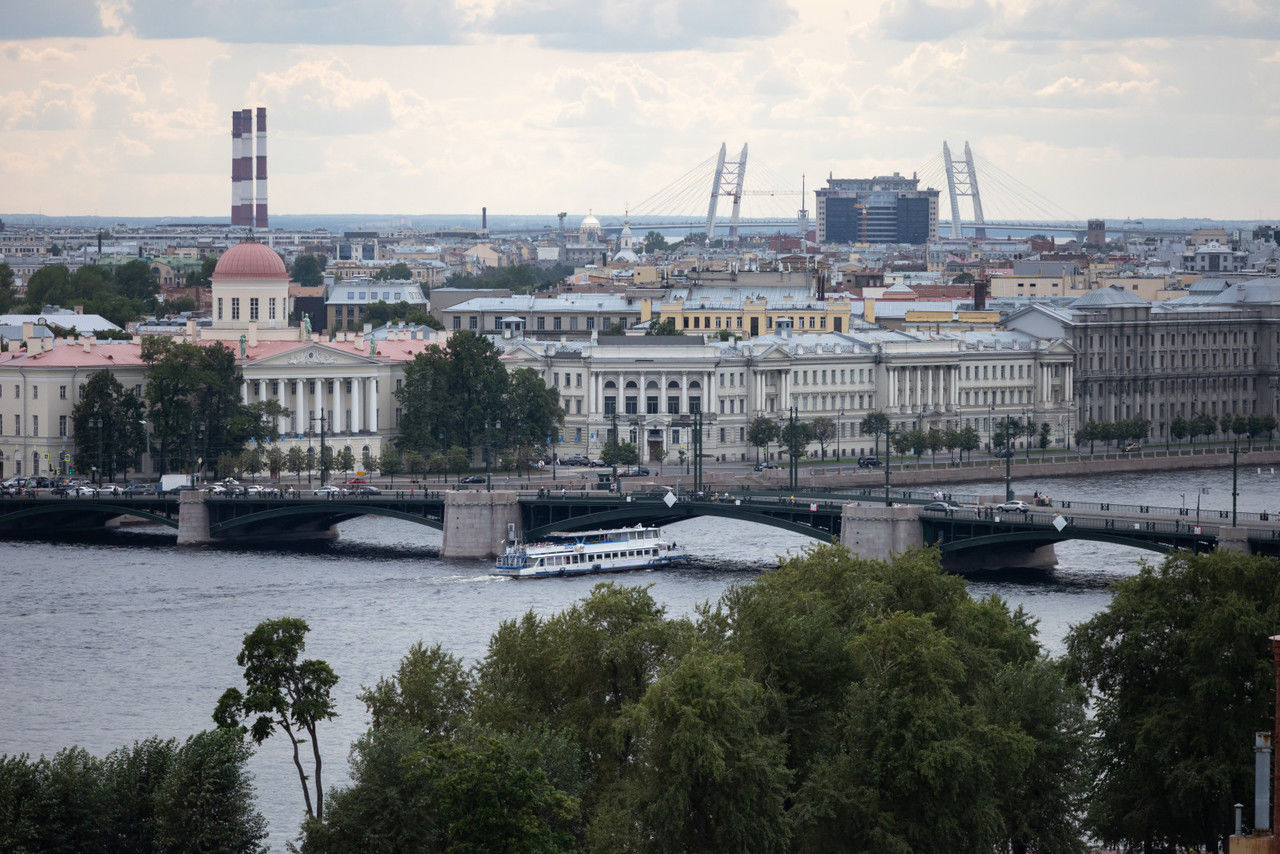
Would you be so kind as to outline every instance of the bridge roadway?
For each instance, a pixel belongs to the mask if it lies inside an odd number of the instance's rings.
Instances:
[[[867,557],[883,557],[919,544],[937,545],[947,566],[962,571],[997,565],[1053,565],[1052,545],[1072,538],[1102,541],[1160,552],[1182,549],[1201,552],[1220,547],[1280,556],[1280,524],[1267,514],[1241,513],[1232,527],[1230,510],[1202,510],[1199,515],[1185,508],[1066,501],[1021,512],[1003,513],[979,496],[950,496],[962,503],[958,510],[925,510],[935,493],[891,490],[859,489],[801,495],[759,490],[696,496],[685,493],[668,505],[664,490],[626,494],[594,492],[453,490],[444,492],[392,491],[374,497],[225,497],[190,491],[181,496],[56,497],[42,493],[0,500],[0,536],[60,538],[97,530],[122,517],[177,528],[179,543],[327,538],[336,536],[335,525],[362,515],[381,515],[445,531],[445,556],[485,558],[497,553],[510,533],[529,541],[551,532],[642,524],[666,525],[689,518],[712,516],[754,522],[844,544]]]

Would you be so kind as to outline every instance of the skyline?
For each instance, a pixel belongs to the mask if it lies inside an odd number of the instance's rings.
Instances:
[[[955,149],[964,143],[1075,217],[1202,217],[1262,220],[1279,217],[1280,163],[1272,150],[1279,117],[1280,23],[1255,0],[1218,0],[1185,10],[1175,1],[1137,9],[1121,3],[996,0],[856,2],[560,2],[551,7],[526,0],[463,0],[407,6],[400,2],[232,2],[181,8],[154,0],[58,0],[9,10],[9,37],[0,42],[0,121],[7,142],[0,154],[1,207],[12,212],[58,216],[227,216],[230,202],[230,111],[242,106],[266,106],[271,115],[271,214],[454,215],[487,207],[491,215],[633,208],[727,144],[731,153],[749,142],[748,188],[797,191],[804,173],[810,193],[827,178],[930,171],[945,138]],[[982,189],[988,220],[1017,206],[988,185]]]

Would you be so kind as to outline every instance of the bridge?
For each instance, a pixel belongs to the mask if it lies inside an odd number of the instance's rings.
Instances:
[[[1069,501],[1024,512],[1004,512],[977,496],[962,497],[963,506],[942,511],[924,508],[935,499],[933,493],[868,488],[792,495],[773,491],[699,494],[670,494],[533,491],[396,491],[373,497],[226,497],[185,490],[181,496],[113,496],[72,498],[43,495],[0,499],[0,536],[56,538],[97,531],[122,518],[174,528],[180,545],[226,542],[271,542],[333,538],[340,523],[362,516],[381,516],[443,530],[445,557],[484,559],[495,556],[513,537],[531,541],[553,531],[585,530],[641,524],[666,525],[688,519],[711,516],[766,525],[849,546],[856,553],[880,559],[924,543],[939,547],[946,567],[961,572],[1004,566],[1053,566],[1055,543],[1077,539],[1101,541],[1163,553],[1179,550],[1203,552],[1221,548],[1280,556],[1280,523],[1264,514],[1209,510]]]

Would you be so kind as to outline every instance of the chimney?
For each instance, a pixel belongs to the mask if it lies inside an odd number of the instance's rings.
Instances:
[[[85,353],[90,353],[91,351],[92,339],[86,336],[80,339]]]
[[[864,320],[869,323],[875,323],[875,302],[874,298],[864,298]]]
[[[258,344],[258,321],[250,321],[248,326],[247,339],[247,343],[248,347],[256,347]]]
[[[240,111],[232,111],[232,165],[231,180],[232,184],[231,201],[231,223],[232,227],[239,225],[239,155],[240,133]]]
[[[256,112],[257,128],[255,165],[256,163],[255,208],[256,212],[254,225],[259,229],[268,230],[267,175],[266,107],[258,107]]]
[[[482,231],[487,232],[487,207],[482,207]]]
[[[186,320],[186,335],[189,340],[194,342],[196,334],[197,323],[196,319],[193,317]]]
[[[34,328],[35,324],[31,322],[22,322],[22,340],[29,354],[35,351],[31,343],[34,341]]]
[[[984,311],[986,307],[986,302],[989,285],[989,279],[986,275],[976,278],[973,287],[973,305],[975,311]]]

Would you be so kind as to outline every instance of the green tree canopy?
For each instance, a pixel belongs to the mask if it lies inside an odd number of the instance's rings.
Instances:
[[[213,718],[220,728],[248,733],[258,745],[272,735],[277,728],[283,731],[291,743],[308,815],[323,820],[322,760],[317,735],[318,724],[337,715],[330,691],[339,679],[326,662],[315,659],[299,660],[305,649],[305,635],[310,629],[303,619],[286,617],[262,622],[245,637],[237,662],[244,670],[245,693],[234,687],[227,689],[219,700]],[[312,754],[312,775],[306,774],[299,753],[299,746],[309,742]],[[309,775],[314,785],[314,803],[308,783]]]
[[[747,431],[747,440],[753,446],[759,448],[765,448],[769,443],[777,440],[779,434],[777,422],[765,416],[758,416],[749,423]]]
[[[317,287],[323,284],[325,270],[327,266],[327,259],[325,255],[301,254],[296,257],[290,271],[291,279],[302,286]]]
[[[1274,681],[1269,640],[1280,624],[1280,559],[1220,551],[1207,554],[1174,553],[1157,566],[1144,565],[1138,574],[1114,583],[1111,605],[1068,635],[1069,661],[1093,695],[1098,733],[1091,756],[1094,781],[1088,808],[1089,827],[1105,842],[1139,848],[1215,846],[1229,823],[1233,803],[1252,790],[1253,732],[1270,728],[1274,704]]]
[[[103,369],[89,375],[72,410],[72,429],[75,446],[72,459],[73,467],[80,472],[99,471],[103,482],[114,481],[116,474],[136,465],[136,461],[146,449],[147,444],[142,401],[130,390],[126,390],[110,371]]]
[[[878,452],[879,435],[889,433],[890,423],[888,416],[880,411],[873,411],[864,416],[859,425],[860,431],[863,435],[873,435],[874,441],[873,454]]]
[[[643,239],[643,251],[647,254],[652,254],[659,251],[665,251],[669,245],[664,236],[658,231],[651,230],[646,233]]]
[[[396,280],[412,280],[412,271],[406,263],[402,262],[398,262],[380,270],[374,275],[374,279],[379,281]]]

